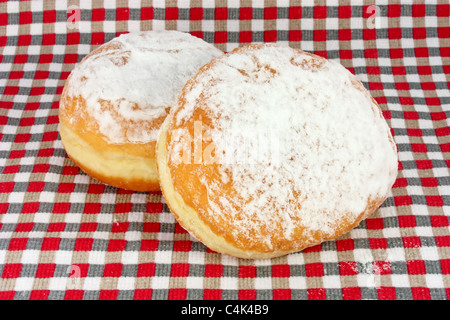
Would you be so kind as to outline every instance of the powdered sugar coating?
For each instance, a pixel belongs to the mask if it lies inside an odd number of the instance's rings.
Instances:
[[[93,54],[88,56],[74,68],[69,78],[70,84],[67,88],[67,95],[74,97],[82,96],[85,101],[86,112],[95,119],[97,128],[107,141],[112,144],[135,143],[146,143],[157,139],[158,128],[149,126],[150,121],[166,116],[178,93],[190,77],[203,65],[223,53],[220,50],[200,39],[185,33],[174,31],[146,31],[144,32],[123,34],[97,49]],[[72,121],[76,121],[77,114],[72,114]]]
[[[366,209],[371,201],[385,199],[397,176],[397,153],[389,128],[377,105],[355,77],[340,64],[283,46],[273,44],[261,46],[249,51],[239,50],[213,60],[211,67],[200,73],[186,85],[185,90],[172,110],[173,135],[168,144],[169,163],[176,166],[180,159],[180,145],[188,134],[186,125],[195,117],[196,112],[201,108],[211,121],[207,128],[215,148],[215,163],[219,165],[220,179],[211,178],[201,166],[192,169],[207,191],[208,205],[198,204],[197,210],[217,222],[218,229],[225,219],[232,224],[232,230],[221,230],[231,233],[235,240],[244,239],[247,243],[263,242],[269,250],[277,246],[270,234],[281,226],[284,239],[293,240],[297,230],[304,228],[302,236],[319,231],[325,237],[333,233],[342,221],[355,221]],[[235,193],[224,195],[223,188],[230,183]]]

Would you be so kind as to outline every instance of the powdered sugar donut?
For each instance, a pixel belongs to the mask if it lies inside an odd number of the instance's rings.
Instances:
[[[356,226],[378,208],[386,198],[397,176],[397,150],[388,126],[377,104],[360,82],[341,65],[318,56],[277,44],[248,45],[214,59],[202,68],[184,87],[160,131],[157,147],[157,158],[161,187],[167,203],[181,225],[202,242],[215,251],[243,258],[269,258],[288,254],[338,237]]]
[[[114,186],[137,191],[146,191],[159,190],[155,150],[156,140],[158,131],[177,95],[187,80],[195,74],[198,69],[213,58],[223,54],[220,50],[202,40],[185,33],[174,31],[148,31],[144,32],[124,34],[99,47],[88,55],[74,68],[66,82],[61,96],[59,114],[61,139],[69,157],[85,171],[93,177],[103,182]]]

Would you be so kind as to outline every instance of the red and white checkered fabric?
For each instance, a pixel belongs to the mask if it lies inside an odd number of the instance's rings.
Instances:
[[[0,1],[0,299],[358,299],[450,299],[450,91],[450,6],[448,0],[420,1],[269,1],[230,0],[162,1],[32,1]],[[339,61],[362,81],[380,105],[394,135],[399,151],[399,176],[389,197],[379,210],[355,229],[336,240],[276,259],[248,261],[217,254],[190,237],[175,221],[160,193],[131,192],[104,185],[90,178],[67,158],[58,134],[58,102],[65,80],[77,62],[97,46],[122,33],[150,29],[173,29],[190,33],[226,51],[248,43],[279,42]]]

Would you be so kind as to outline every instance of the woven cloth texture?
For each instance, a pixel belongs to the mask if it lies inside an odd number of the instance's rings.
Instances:
[[[358,300],[362,299],[445,300],[450,299],[450,119],[450,6],[448,0],[428,1],[231,1],[44,1],[0,1],[0,299],[303,299]],[[242,260],[213,252],[191,237],[175,220],[160,193],[131,192],[102,184],[82,172],[65,154],[58,132],[58,110],[60,94],[70,72],[79,61],[93,49],[125,32],[163,29],[183,31],[199,37],[225,51],[250,43],[277,42],[317,54],[339,62],[357,76],[379,104],[392,131],[399,150],[399,173],[389,197],[377,211],[353,230],[334,241],[329,241],[301,252],[270,260]]]

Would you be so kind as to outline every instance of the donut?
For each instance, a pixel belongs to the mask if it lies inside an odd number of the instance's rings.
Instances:
[[[120,188],[136,191],[160,191],[156,161],[156,142],[158,131],[177,95],[187,80],[193,76],[201,66],[223,53],[212,45],[187,33],[172,31],[145,31],[123,34],[100,46],[87,55],[72,71],[66,81],[61,95],[59,107],[60,135],[63,146],[69,158],[90,176],[104,183]]]
[[[157,145],[157,162],[162,193],[168,206],[182,227],[213,251],[240,258],[255,259],[268,259],[296,252],[338,237],[355,227],[377,209],[387,197],[396,178],[398,167],[397,149],[388,125],[379,107],[360,81],[342,65],[334,61],[280,44],[250,44],[213,59],[199,70],[184,86],[160,129]]]

